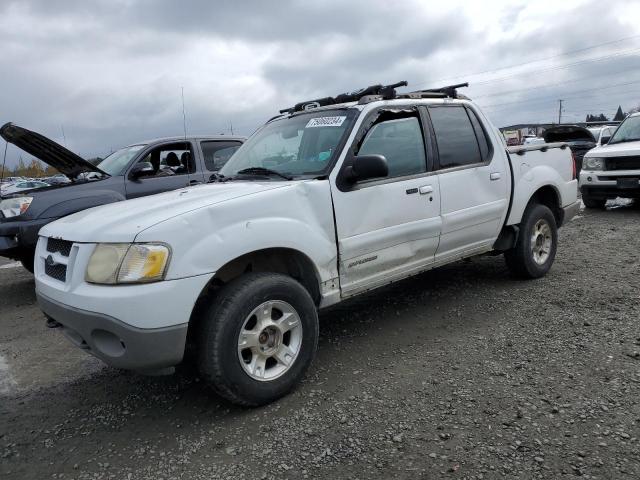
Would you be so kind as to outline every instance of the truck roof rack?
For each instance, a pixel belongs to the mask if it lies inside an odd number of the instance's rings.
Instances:
[[[468,82],[432,89],[419,90],[400,95],[396,98],[451,98],[455,99],[460,98],[467,99],[466,96],[458,94],[457,89],[469,86]]]
[[[280,110],[280,114],[291,113],[308,110],[328,105],[357,101],[365,97],[369,97],[374,96],[380,99],[389,99],[396,98],[395,88],[409,85],[405,80],[394,84],[386,85],[376,84],[360,89],[353,92],[340,94],[334,97],[327,97],[298,103],[295,106]]]
[[[279,111],[281,114],[292,113],[309,110],[323,106],[338,104],[355,101],[360,101],[385,100],[397,98],[460,98],[467,99],[466,96],[458,94],[457,88],[468,87],[468,82],[438,88],[421,90],[397,95],[394,89],[409,85],[405,80],[394,84],[386,85],[377,84],[357,90],[353,92],[340,94],[334,97],[326,97],[298,103],[294,106]]]

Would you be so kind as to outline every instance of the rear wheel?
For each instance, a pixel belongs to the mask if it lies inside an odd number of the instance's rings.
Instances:
[[[606,202],[606,198],[596,198],[583,194],[582,196],[582,200],[585,206],[585,207],[593,209],[604,209]]]
[[[292,278],[280,274],[264,273],[253,273],[241,276],[221,289],[203,312],[200,321],[202,328],[198,341],[198,364],[201,372],[219,394],[234,403],[246,406],[257,406],[271,402],[290,392],[302,378],[315,356],[318,338],[318,322],[315,304],[306,289]]]
[[[552,266],[555,257],[557,246],[557,228],[555,218],[548,206],[537,204],[531,204],[526,209],[522,220],[516,245],[505,253],[505,259],[508,267],[513,274],[521,278],[538,278],[544,276]]]

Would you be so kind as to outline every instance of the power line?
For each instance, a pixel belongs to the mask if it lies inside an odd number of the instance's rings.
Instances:
[[[571,96],[564,98],[577,98],[573,95],[580,93],[601,90],[640,83],[640,80],[636,80],[636,81],[621,83],[587,89],[573,91]],[[525,103],[533,102],[537,100],[547,100],[551,97],[549,95],[541,97],[534,97],[530,99],[524,100],[515,101],[483,106],[483,108],[488,108],[506,105]]]
[[[443,78],[426,83],[415,85],[418,87],[426,85],[430,83],[435,83],[443,81],[476,76],[488,73],[492,73],[535,63],[546,61],[565,56],[575,55],[574,54],[608,45],[609,45],[632,39],[639,38],[640,34],[618,39],[571,51],[535,60],[529,61],[489,70],[473,73],[464,74],[456,76]]]

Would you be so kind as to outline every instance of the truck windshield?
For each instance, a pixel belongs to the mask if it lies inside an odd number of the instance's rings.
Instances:
[[[302,177],[313,177],[325,174],[334,159],[341,141],[349,132],[358,112],[354,109],[336,109],[296,115],[270,122],[252,136],[231,158],[219,173],[226,177],[233,177],[240,174],[267,176],[266,170],[272,171],[274,179],[278,179],[277,173],[291,178]]]
[[[640,141],[640,115],[632,116],[625,119],[615,132],[608,143],[609,144],[628,142],[635,141]]]
[[[108,156],[97,165],[98,168],[112,176],[125,174],[124,173],[130,161],[145,145],[135,145],[120,149]]]

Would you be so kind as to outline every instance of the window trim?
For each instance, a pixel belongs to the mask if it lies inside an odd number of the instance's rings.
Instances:
[[[433,165],[431,139],[427,140],[428,132],[425,123],[425,119],[421,111],[421,106],[414,104],[401,104],[399,105],[388,105],[379,107],[368,112],[357,131],[353,141],[349,147],[346,155],[338,173],[335,183],[339,191],[346,193],[389,183],[393,183],[415,179],[430,176],[435,172],[432,171]],[[379,117],[382,111],[395,109],[411,109],[415,110],[415,116],[419,123],[423,141],[423,145],[425,156],[425,171],[420,173],[415,174],[366,180],[362,182],[350,183],[345,180],[345,172],[348,167],[352,165],[355,157],[355,152],[361,145],[369,131],[376,125],[383,122],[370,121],[375,117]]]
[[[426,115],[429,120],[429,127],[433,138],[435,151],[434,164],[434,172],[439,174],[491,165],[494,155],[494,151],[493,144],[477,114],[476,117],[487,141],[489,148],[489,152],[485,160],[471,164],[460,165],[455,167],[441,168],[440,163],[439,153],[435,131],[430,113],[430,109],[441,108],[462,108],[464,109],[475,136],[479,154],[482,160],[482,152],[478,141],[476,129],[473,124],[468,111],[469,107],[464,104],[438,104],[434,105],[425,105]],[[475,110],[471,112],[475,115]]]

